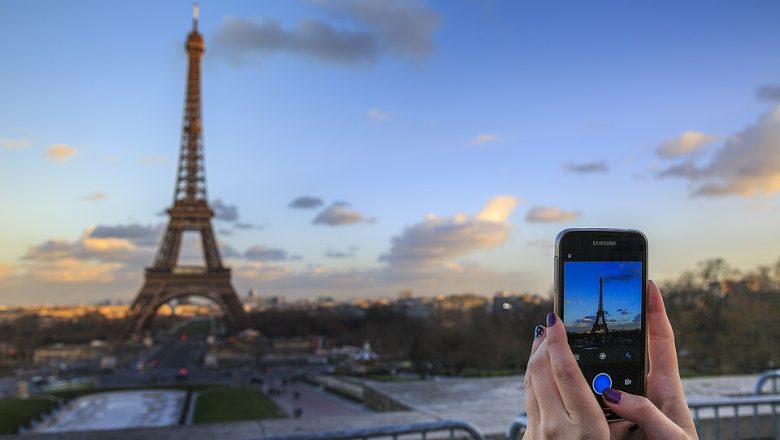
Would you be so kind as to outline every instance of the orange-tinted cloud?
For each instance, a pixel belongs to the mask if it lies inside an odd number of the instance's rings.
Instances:
[[[65,162],[67,161],[78,152],[77,148],[64,144],[56,144],[49,147],[46,153],[49,158],[55,161],[61,162]]]

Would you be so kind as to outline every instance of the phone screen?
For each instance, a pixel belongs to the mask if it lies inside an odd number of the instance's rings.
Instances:
[[[627,249],[607,251],[590,249],[569,249],[562,255],[561,300],[561,316],[567,332],[569,344],[588,383],[609,419],[618,419],[603,402],[600,391],[608,387],[640,395],[644,394],[645,363],[645,308],[646,272],[644,250],[640,251]]]

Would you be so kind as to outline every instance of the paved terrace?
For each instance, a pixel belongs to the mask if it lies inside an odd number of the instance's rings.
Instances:
[[[523,408],[522,375],[498,378],[470,379],[446,379],[435,381],[385,382],[364,381],[365,385],[413,410],[297,419],[243,422],[158,428],[144,428],[128,430],[49,434],[29,434],[22,436],[29,440],[98,440],[131,440],[151,438],[169,439],[220,440],[258,439],[288,434],[337,430],[353,428],[449,419],[461,419],[472,423],[488,437],[502,438],[511,421]],[[746,375],[688,379],[683,381],[688,399],[752,394],[758,375]],[[20,436],[2,436],[0,440],[20,439]]]

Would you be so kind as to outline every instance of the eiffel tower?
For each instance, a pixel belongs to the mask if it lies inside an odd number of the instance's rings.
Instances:
[[[173,204],[168,210],[169,220],[153,264],[145,269],[145,281],[133,304],[127,319],[128,333],[139,334],[147,329],[158,308],[172,300],[195,296],[204,297],[218,304],[223,311],[233,331],[243,330],[246,325],[246,317],[241,303],[231,283],[231,270],[223,266],[211,222],[215,212],[208,206],[205,177],[201,117],[200,62],[205,49],[204,39],[198,31],[198,3],[193,6],[193,28],[188,36],[185,48],[188,54],[188,70],[186,96],[178,169]],[[184,231],[194,231],[200,234],[204,254],[205,266],[178,266],[178,260],[182,237]]]
[[[606,323],[605,314],[603,306],[603,276],[600,276],[599,283],[599,303],[591,333],[610,333]]]

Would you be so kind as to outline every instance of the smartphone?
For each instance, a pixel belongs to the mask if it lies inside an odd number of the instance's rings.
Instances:
[[[647,239],[642,232],[635,230],[605,229],[566,229],[557,234],[555,245],[555,281],[554,310],[564,323],[570,346],[587,382],[609,421],[621,420],[604,403],[601,392],[608,387],[639,395],[646,395],[645,381],[647,366],[647,334],[646,325],[647,303]]]

